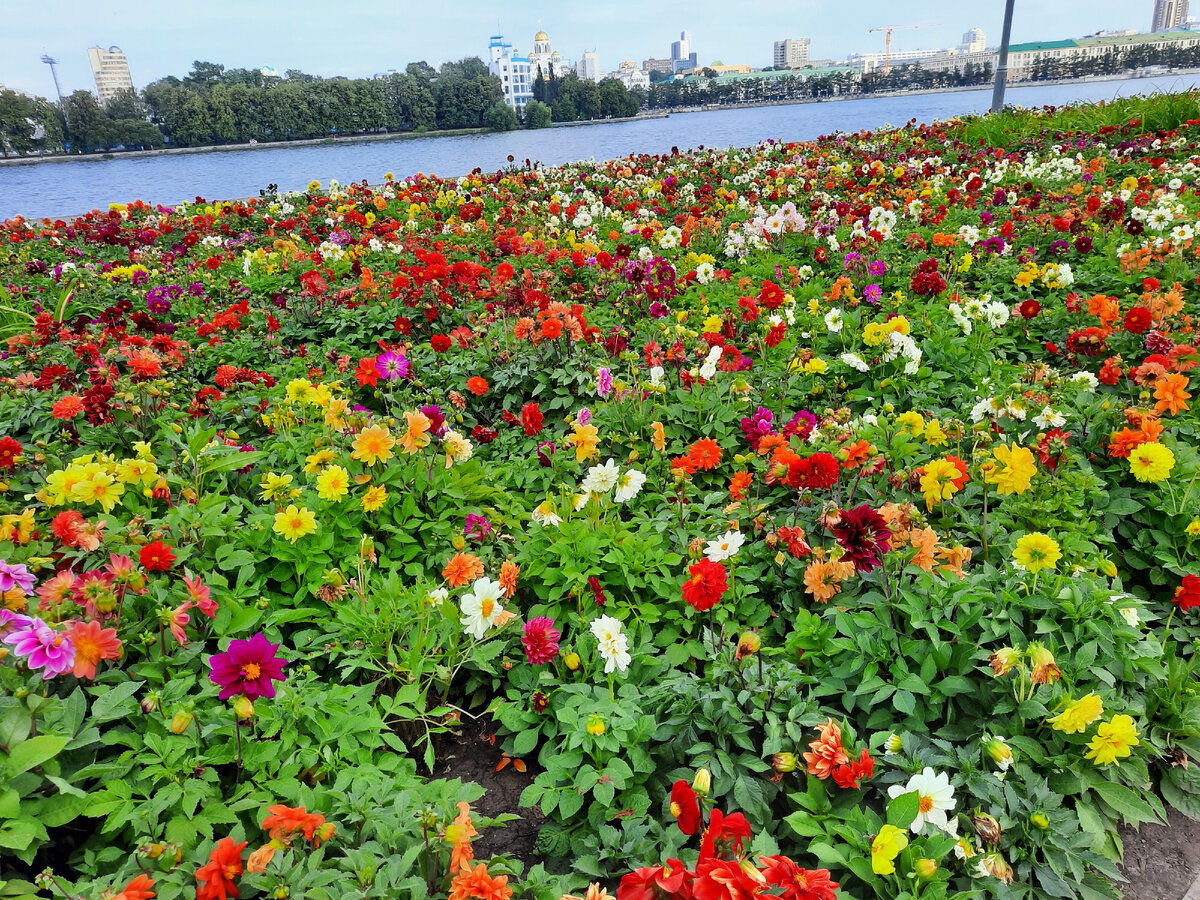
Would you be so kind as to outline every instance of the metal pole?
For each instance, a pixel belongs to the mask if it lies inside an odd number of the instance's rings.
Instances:
[[[1011,30],[1014,6],[1014,0],[1006,0],[1006,5],[994,85],[991,112],[996,113],[1000,112],[1004,105],[1004,96],[1008,70],[1008,60]]]

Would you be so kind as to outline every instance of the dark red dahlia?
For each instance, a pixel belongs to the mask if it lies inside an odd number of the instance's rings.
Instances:
[[[879,513],[865,503],[850,510],[843,511],[840,523],[833,529],[839,545],[846,551],[846,558],[854,564],[856,570],[860,572],[870,571],[882,564],[882,555],[890,550],[891,532],[886,522]]]

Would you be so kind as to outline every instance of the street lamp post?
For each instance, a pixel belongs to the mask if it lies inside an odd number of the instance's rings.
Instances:
[[[1014,4],[1014,0],[1006,0],[1006,5],[1003,23],[1001,42],[998,57],[998,63],[995,78],[991,108],[992,113],[1000,112],[1004,104],[1004,96],[1008,70],[1008,60]]]

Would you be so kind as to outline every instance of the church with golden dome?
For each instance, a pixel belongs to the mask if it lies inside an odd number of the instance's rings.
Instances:
[[[551,48],[549,36],[544,30],[539,30],[533,37],[533,48],[529,55],[532,73],[535,80],[540,69],[543,76],[548,79],[552,70],[555,75],[561,77],[574,68],[569,62],[565,61],[559,52]]]

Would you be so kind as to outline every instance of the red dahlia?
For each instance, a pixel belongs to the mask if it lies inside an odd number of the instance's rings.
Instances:
[[[1180,610],[1185,612],[1200,605],[1200,577],[1188,574],[1184,576],[1181,584],[1176,590],[1173,600],[1179,606]]]
[[[23,448],[21,444],[12,437],[5,437],[0,440],[0,469],[10,469],[15,467],[15,460],[22,452]]]
[[[682,588],[683,599],[696,610],[701,612],[711,609],[719,602],[727,588],[726,569],[720,564],[703,559],[688,568],[690,577],[684,584]]]
[[[1126,314],[1124,321],[1125,330],[1134,334],[1141,334],[1148,330],[1151,324],[1151,315],[1150,310],[1144,307],[1138,306],[1130,309]]]
[[[149,571],[168,571],[176,560],[171,547],[159,541],[155,541],[141,548],[139,555],[142,566]]]

